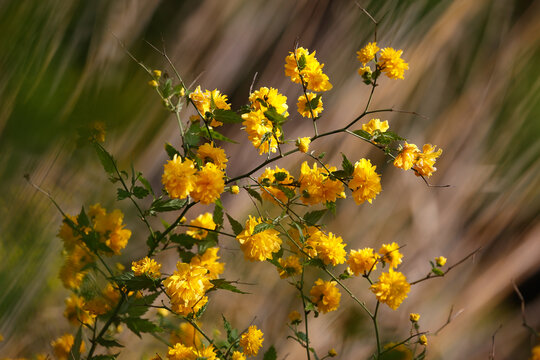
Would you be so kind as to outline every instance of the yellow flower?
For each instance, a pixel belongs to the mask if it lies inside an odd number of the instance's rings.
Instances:
[[[385,48],[381,51],[379,60],[377,64],[384,73],[391,79],[404,79],[404,71],[409,69],[408,65],[401,57],[403,50],[397,50],[397,51],[392,48]]]
[[[285,60],[285,75],[291,77],[291,81],[297,83],[301,83],[300,75],[301,75],[307,87],[306,89],[318,92],[331,90],[332,86],[327,75],[325,75],[322,71],[324,64],[320,64],[315,57],[315,51],[309,55],[309,50],[300,47],[295,50],[295,54],[291,51]],[[297,60],[300,65],[304,60],[304,67],[300,72],[298,71]]]
[[[381,192],[382,188],[380,182],[380,175],[375,172],[376,166],[371,164],[370,160],[364,159],[360,159],[360,161],[356,162],[354,166],[353,178],[349,182],[348,186],[353,190],[352,194],[356,204],[360,205],[367,200],[371,204],[373,199]]]
[[[194,188],[190,194],[195,201],[199,201],[203,204],[209,204],[220,198],[220,196],[224,189],[225,184],[223,179],[224,175],[223,171],[218,168],[214,163],[207,163],[196,175],[194,181]]]
[[[422,345],[427,346],[428,344],[427,337],[425,335],[421,335],[418,342]]]
[[[55,355],[58,360],[67,360],[74,342],[74,336],[71,334],[66,334],[62,336],[51,342],[52,349]],[[81,353],[85,351],[85,344],[82,340],[80,347],[80,351]]]
[[[159,278],[161,275],[160,270],[162,265],[158,263],[153,259],[146,257],[136,262],[132,262],[132,270],[136,276],[140,276],[145,274],[153,278]]]
[[[191,259],[190,264],[204,267],[208,272],[207,277],[211,280],[219,278],[219,275],[223,273],[225,264],[217,261],[221,258],[217,254],[219,250],[218,246],[217,247],[209,248],[201,255],[196,255]]]
[[[162,184],[164,185],[165,189],[171,198],[178,198],[182,199],[187,197],[194,188],[194,183],[196,170],[192,160],[188,159],[183,160],[175,154],[173,159],[168,161],[164,166],[164,172],[162,176]]]
[[[280,188],[276,187],[278,185],[280,185],[291,190],[292,192],[296,191],[294,185],[290,185],[294,183],[294,179],[289,173],[286,169],[283,169],[276,166],[275,170],[268,168],[265,169],[264,173],[259,176],[258,181],[259,183],[276,185],[276,186],[262,186],[261,193],[262,198],[270,201],[277,204],[276,198],[280,201],[285,204],[288,202],[288,197]],[[280,174],[283,178],[282,180],[276,180],[276,174]]]
[[[279,276],[283,279],[291,276],[300,274],[303,270],[298,257],[293,254],[285,259],[281,258],[277,259],[279,263],[282,268],[278,268]]]
[[[251,261],[264,261],[272,258],[272,254],[279,251],[282,241],[278,236],[279,232],[271,228],[254,234],[254,230],[257,225],[262,223],[261,218],[256,218],[249,215],[249,218],[246,222],[244,230],[238,235],[236,237],[244,254],[245,259]]]
[[[356,277],[361,273],[366,273],[376,269],[376,263],[379,256],[376,254],[374,254],[374,250],[371,248],[365,248],[363,249],[355,250],[351,250],[347,263],[352,271]]]
[[[362,125],[362,129],[372,135],[375,130],[379,130],[382,133],[386,132],[389,128],[388,121],[381,122],[380,119],[371,119],[369,122]]]
[[[365,65],[366,64],[372,60],[373,60],[377,52],[380,50],[376,42],[369,42],[365,47],[358,51],[357,52],[357,59]]]
[[[64,286],[68,289],[79,289],[84,277],[88,272],[88,270],[82,270],[87,265],[95,261],[95,257],[84,244],[80,246],[75,246],[71,252],[68,252],[66,259],[60,270],[59,276]]]
[[[322,99],[320,96],[317,105],[312,107],[311,110],[306,100],[306,95],[301,95],[298,99],[297,108],[298,106],[298,111],[303,117],[312,118],[312,111],[314,118],[318,118],[320,113],[324,110],[323,105]],[[318,96],[314,93],[308,92],[307,96],[310,102]]]
[[[530,360],[540,360],[540,345],[536,345],[532,350],[532,351],[531,355]]]
[[[69,322],[73,325],[77,326],[81,324],[84,324],[89,326],[93,326],[95,316],[90,314],[88,311],[84,310],[85,302],[83,298],[72,293],[69,297],[65,299],[66,309],[65,307],[64,315]]]
[[[391,309],[396,310],[407,296],[407,295],[410,290],[410,284],[406,282],[406,277],[400,272],[395,272],[394,270],[390,269],[388,273],[382,273],[379,278],[378,282],[371,285],[370,289],[376,296],[379,302],[387,304]]]
[[[246,358],[242,353],[238,351],[234,351],[232,356],[232,360],[246,360]]]
[[[319,278],[315,283],[315,284],[310,291],[311,301],[316,304],[317,307],[320,312],[325,313],[336,310],[339,306],[341,295],[339,291],[336,286],[336,281],[324,281]]]
[[[228,159],[227,158],[225,152],[222,148],[218,147],[214,147],[214,143],[207,143],[200,146],[197,151],[197,156],[202,160],[204,164],[211,162],[218,166],[218,168],[224,170],[227,166]]]
[[[177,264],[177,270],[169,277],[162,282],[168,295],[169,295],[173,311],[185,316],[193,312],[196,313],[207,303],[208,299],[205,294],[213,285],[207,275],[208,270],[202,266],[189,264],[179,261]]]
[[[119,255],[121,250],[125,248],[131,235],[131,231],[128,229],[124,229],[125,225],[122,224],[124,215],[120,210],[116,209],[110,213],[102,212],[101,211],[97,212],[94,221],[94,230],[100,234],[100,240],[105,243],[108,247],[112,249],[115,255]]]
[[[435,259],[437,266],[441,267],[445,265],[447,261],[447,260],[448,259],[443,256],[438,256],[440,257],[436,257]]]
[[[243,335],[242,333],[239,343],[243,350],[243,353],[248,356],[256,356],[259,350],[262,346],[264,340],[262,331],[258,329],[253,325],[248,328],[248,330]]]
[[[91,133],[91,139],[89,140],[101,143],[105,142],[106,131],[105,130],[105,123],[101,121],[96,121],[91,124],[91,129],[90,127]]]
[[[81,244],[81,236],[68,224],[68,220],[72,222],[73,224],[77,225],[77,217],[67,214],[65,219],[63,219],[62,224],[57,235],[63,242],[64,249],[68,251],[72,251],[76,245]]]
[[[301,152],[303,153],[307,153],[309,149],[309,145],[311,141],[312,140],[308,137],[301,137],[303,138],[298,138],[296,141],[296,145]]]
[[[153,70],[152,73],[154,77],[159,78],[161,77],[162,73],[162,71],[160,70]]]
[[[168,350],[167,356],[169,360],[196,360],[198,356],[195,352],[194,348],[190,346],[186,346],[181,343],[176,343],[173,347],[169,347]]]
[[[424,144],[422,153],[419,153],[416,162],[412,168],[418,172],[414,173],[418,176],[423,175],[421,176],[429,177],[437,170],[434,166],[436,160],[442,153],[442,149],[435,151],[436,146],[429,144]]]
[[[307,162],[303,162],[301,166],[301,172],[299,180],[300,184],[300,192],[302,195],[302,201],[304,204],[313,205],[326,202],[334,202],[338,198],[345,198],[344,187],[342,182],[338,180],[331,180],[328,173],[337,170],[336,167],[326,166],[327,169],[324,168],[318,169],[316,162],[311,169],[307,164]]]
[[[204,347],[201,349],[196,349],[195,352],[197,359],[216,360],[216,354],[213,345],[208,346],[210,347]]]
[[[409,144],[405,142],[404,146],[400,152],[396,157],[393,164],[395,166],[404,170],[408,170],[413,167],[416,162],[420,152],[418,148],[415,144]]]
[[[157,81],[156,80],[152,80],[148,82],[149,86],[154,87],[152,88],[157,88],[159,85]]]
[[[180,323],[179,330],[174,330],[172,331],[170,340],[171,344],[181,343],[187,346],[198,348],[201,346],[202,342],[201,337],[197,330],[191,324],[187,322]]]
[[[205,117],[207,112],[213,112],[214,108],[215,109],[231,110],[230,104],[227,103],[227,97],[225,94],[221,94],[219,90],[216,89],[212,91],[207,90],[203,93],[199,85],[195,91],[188,95],[202,116]],[[221,126],[223,124],[213,118],[209,125],[215,127]]]
[[[345,249],[344,249],[346,245],[343,241],[341,237],[337,236],[337,237],[331,232],[327,235],[320,231],[320,235],[317,240],[316,247],[317,255],[326,265],[331,264],[335,266],[341,264],[345,262],[346,253]]]
[[[363,77],[364,77],[364,74],[367,74],[367,76],[371,76],[372,72],[370,66],[363,66],[358,69],[358,74]]]
[[[211,213],[206,212],[206,213],[200,215],[195,219],[190,222],[190,225],[197,227],[190,227],[186,234],[196,239],[200,240],[204,239],[208,235],[208,231],[201,229],[202,228],[210,230],[215,230],[216,226],[215,222],[213,221],[213,217]]]
[[[236,195],[237,194],[241,191],[240,190],[239,186],[235,185],[233,185],[230,189],[231,193]]]
[[[93,315],[102,315],[106,313],[112,309],[118,302],[121,296],[119,291],[110,283],[108,283],[100,295],[95,296],[94,298],[88,301],[84,305],[84,309]]]
[[[261,110],[266,111],[271,105],[275,108],[277,113],[286,117],[290,114],[286,111],[288,110],[287,97],[279,93],[277,89],[264,87],[262,87],[258,90],[257,90],[250,94],[249,99],[251,106],[254,110]]]
[[[291,311],[288,316],[290,323],[298,323],[300,322],[302,318],[300,313],[298,311],[294,310],[295,311]]]
[[[333,357],[337,356],[337,351],[333,348],[328,351],[328,355],[331,357]]]
[[[413,322],[418,322],[420,318],[420,314],[416,313],[410,313],[410,321]]]
[[[385,344],[384,348],[386,353],[387,354],[389,359],[409,360],[413,360],[413,355],[410,349],[406,346],[403,344],[396,345],[398,344],[392,342]]]
[[[381,254],[381,257],[384,262],[389,263],[390,268],[397,268],[398,265],[401,264],[403,256],[399,251],[399,245],[393,241],[391,244],[383,244],[378,253]]]
[[[272,122],[265,117],[263,110],[257,110],[242,114],[243,124],[248,135],[249,140],[252,142],[253,146],[259,150],[259,154],[268,153],[276,153],[278,143],[276,139],[281,137],[281,132],[278,127],[274,132],[274,128]]]

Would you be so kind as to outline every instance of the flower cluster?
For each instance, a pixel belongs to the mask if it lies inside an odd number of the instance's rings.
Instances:
[[[146,275],[154,279],[159,278],[161,274],[160,270],[162,265],[158,263],[153,259],[146,257],[136,262],[132,262],[132,271],[134,272],[135,276],[139,276]]]
[[[310,291],[311,300],[317,307],[320,312],[325,313],[336,310],[339,306],[341,294],[337,288],[335,281],[325,281],[319,278],[315,283],[315,284]]]
[[[206,119],[207,117],[207,113],[212,113],[216,109],[228,110],[232,107],[227,102],[227,96],[216,89],[212,91],[206,90],[203,92],[199,86],[189,96],[189,97],[197,109],[200,114]],[[212,119],[209,125],[213,127],[217,127],[223,125],[223,123],[216,120],[212,118]]]
[[[223,179],[225,175],[223,171],[219,166],[212,162],[208,162],[199,170],[197,170],[192,160],[187,158],[183,160],[178,155],[174,155],[173,159],[168,161],[164,166],[164,172],[162,176],[162,182],[170,197],[182,199],[191,196],[195,201],[199,201],[204,204],[209,204],[220,198],[221,194],[224,190],[225,183]]]
[[[366,201],[367,201],[371,204],[373,199],[381,192],[380,175],[375,172],[376,166],[371,164],[370,160],[362,159],[354,164],[353,178],[348,185],[352,192],[355,203],[359,205]]]
[[[288,197],[283,190],[285,190],[293,194],[295,190],[294,179],[285,168],[283,169],[276,166],[275,169],[267,168],[265,170],[258,178],[258,182],[262,184],[261,193],[262,198],[276,203],[278,199],[283,203],[287,203]]]
[[[252,324],[248,329],[240,338],[239,344],[242,348],[245,355],[250,356],[256,356],[259,350],[262,346],[264,340],[262,331]]]
[[[295,255],[292,255],[286,258],[278,258],[278,262],[281,268],[278,268],[279,276],[283,279],[291,276],[300,274],[302,271],[302,267],[299,257]]]
[[[277,150],[278,142],[281,137],[281,130],[276,126],[267,118],[262,110],[256,110],[242,115],[243,122],[242,123],[245,127],[249,139],[252,143],[254,147],[258,149],[259,154],[268,153],[275,153]]]
[[[429,177],[437,170],[434,166],[436,160],[442,153],[442,149],[435,151],[436,147],[430,144],[426,144],[422,147],[422,153],[415,144],[408,144],[406,141],[401,150],[394,160],[394,166],[395,166],[404,170],[414,169],[416,175],[421,176]]]
[[[297,105],[298,111],[303,117],[310,118],[315,118],[319,117],[319,114],[324,110],[323,105],[322,98],[314,93],[310,92],[305,95],[301,95],[298,99]]]
[[[408,65],[401,57],[403,50],[396,50],[392,48],[385,48],[380,51],[378,62],[376,56],[380,49],[375,42],[370,42],[363,48],[357,52],[358,59],[363,65],[357,72],[366,80],[370,81],[373,71],[367,64],[373,60],[376,62],[376,72],[384,72],[387,77],[391,79],[404,79],[404,71],[409,69]]]
[[[338,170],[334,167],[330,166],[326,166],[322,168],[318,168],[316,163],[314,163],[312,168],[310,168],[306,161],[301,164],[301,169],[299,181],[300,183],[300,192],[302,195],[302,201],[304,204],[313,205],[328,202],[335,202],[337,198],[345,198],[344,186],[342,182],[336,179],[330,178],[330,172]]]
[[[290,52],[286,58],[285,71],[285,75],[290,77],[294,83],[304,83],[307,89],[318,92],[332,90],[332,86],[327,75],[323,73],[322,69],[325,65],[320,63],[315,57],[315,51],[310,54],[308,50],[300,47],[293,52]]]
[[[52,349],[55,355],[58,360],[67,360],[70,355],[74,342],[74,336],[71,334],[66,334],[51,342]],[[85,351],[85,344],[83,340],[79,349],[81,353]]]
[[[194,360],[198,359],[203,358],[207,360],[217,360],[217,355],[213,346],[213,345],[206,347],[199,348],[191,346],[187,346],[181,343],[177,343],[172,347],[168,348],[167,358],[170,360]]]
[[[196,239],[201,240],[205,238],[208,234],[208,230],[215,230],[216,226],[215,221],[214,223],[212,214],[207,212],[198,216],[198,217],[191,221],[189,229],[186,234]]]
[[[371,135],[373,135],[375,130],[379,130],[382,133],[386,132],[389,128],[389,126],[388,121],[381,122],[380,119],[376,118],[377,119],[371,119],[369,122],[362,125],[362,130],[363,130],[367,132]]]
[[[224,170],[226,169],[228,160],[224,150],[218,147],[215,147],[213,142],[209,143],[206,143],[198,147],[197,156],[202,160],[203,164],[210,162],[216,165],[219,169]]]
[[[351,250],[347,263],[351,271],[356,276],[362,273],[364,274],[374,270],[376,270],[376,264],[379,257],[378,254],[374,254],[374,250],[371,248],[363,248],[365,249]]]
[[[406,281],[406,277],[401,272],[397,272],[391,269],[390,269],[388,273],[381,273],[377,282],[371,285],[370,289],[375,295],[378,301],[387,304],[391,309],[396,310],[407,296],[407,295],[410,290],[410,284]]]
[[[65,299],[65,306],[64,317],[73,325],[77,326],[81,324],[92,326],[94,323],[95,315],[89,313],[85,308],[86,303],[83,297],[79,296],[75,294],[71,294],[68,298]]]
[[[255,227],[263,224],[262,219],[253,217],[250,215],[245,224],[245,229],[239,234],[236,237],[244,254],[245,259],[251,261],[264,261],[272,258],[272,254],[279,251],[282,241],[278,236],[279,232],[271,228],[268,228],[261,231],[255,231]]]

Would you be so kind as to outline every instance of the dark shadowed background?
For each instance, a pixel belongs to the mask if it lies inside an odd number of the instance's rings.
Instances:
[[[228,95],[235,109],[246,103],[253,75],[259,73],[255,86],[278,87],[288,98],[291,119],[284,129],[287,139],[311,135],[311,123],[295,113],[300,88],[283,76],[284,59],[298,38],[300,45],[315,51],[335,88],[323,96],[325,111],[319,122],[320,132],[343,126],[363,110],[369,90],[357,74],[356,51],[373,38],[373,24],[353,1],[230,0],[168,1],[76,1],[72,0],[16,1],[0,1],[0,301],[0,357],[28,357],[37,352],[50,352],[50,340],[72,329],[61,316],[67,294],[57,277],[61,261],[61,241],[55,237],[62,218],[49,201],[26,183],[23,174],[50,192],[68,214],[98,201],[109,208],[122,208],[133,235],[123,257],[125,264],[143,255],[146,232],[127,202],[115,202],[116,195],[91,148],[77,146],[77,128],[99,120],[107,126],[107,147],[126,169],[133,163],[159,190],[162,169],[167,157],[162,143],[180,144],[176,123],[147,84],[149,76],[129,58],[118,40],[149,67],[170,71],[163,58],[147,44],[164,45],[188,85],[196,79],[203,89],[217,88]],[[444,149],[431,183],[452,185],[448,188],[429,188],[413,174],[392,167],[375,148],[343,135],[318,140],[311,148],[317,152],[328,151],[327,162],[339,165],[342,151],[353,161],[368,156],[382,174],[383,191],[372,204],[356,205],[350,200],[338,202],[338,216],[324,218],[329,230],[340,234],[351,249],[395,241],[402,245],[405,258],[401,269],[411,281],[429,272],[429,260],[444,254],[451,265],[481,246],[482,251],[443,278],[417,284],[397,312],[384,308],[381,315],[384,341],[395,341],[408,336],[408,312],[420,312],[422,329],[434,332],[445,323],[452,308],[457,317],[436,336],[430,336],[428,359],[488,359],[495,333],[495,359],[525,359],[536,342],[522,326],[520,303],[511,286],[514,279],[525,297],[529,324],[540,329],[540,140],[540,0],[359,1],[379,21],[378,45],[402,49],[410,68],[403,80],[383,80],[375,92],[372,108],[392,108],[418,112],[424,117],[400,113],[379,114],[397,132],[415,144],[433,143]],[[245,264],[235,242],[226,238],[220,241],[228,279],[258,284],[248,288],[252,295],[213,294],[203,325],[211,330],[223,312],[236,327],[245,328],[252,320],[265,332],[265,348],[275,343],[280,358],[297,359],[306,356],[299,346],[286,338],[286,314],[300,307],[300,301],[269,263]],[[342,359],[368,358],[374,346],[371,324],[344,294],[340,310],[320,317],[310,324],[315,348],[322,354],[334,346]],[[233,176],[262,160],[237,125],[223,131],[243,145],[224,145],[231,160],[228,175]],[[131,346],[123,350],[121,359],[145,358],[166,348],[149,336],[140,341],[126,330],[120,341]],[[253,206],[246,196],[223,195],[224,206],[237,218],[245,219]],[[361,278],[349,282],[357,295],[373,306],[374,298]],[[277,164],[294,170],[307,157],[297,154]],[[160,256],[167,271],[173,271],[176,256]],[[201,207],[190,212],[190,219],[211,207]]]

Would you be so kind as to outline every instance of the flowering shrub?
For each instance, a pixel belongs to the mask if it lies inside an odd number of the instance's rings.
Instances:
[[[281,126],[291,118],[286,96],[277,89],[264,86],[250,93],[244,104],[235,110],[222,91],[187,88],[180,76],[171,79],[164,72],[143,67],[151,78],[149,85],[154,88],[166,109],[176,116],[182,146],[179,150],[169,144],[165,146],[169,159],[163,166],[162,180],[163,192],[157,192],[141,172],[120,170],[114,158],[103,146],[104,135],[90,137],[104,169],[113,183],[118,185],[118,200],[130,199],[147,228],[147,257],[133,260],[131,268],[114,267],[104,258],[120,255],[132,235],[119,210],[108,211],[98,204],[82,209],[78,215],[65,214],[58,235],[64,243],[65,262],[60,271],[60,279],[71,293],[66,302],[65,317],[79,328],[75,335],[66,334],[51,342],[54,352],[59,359],[114,359],[123,346],[116,337],[122,324],[135,334],[169,332],[168,349],[153,359],[243,359],[256,356],[263,347],[264,333],[254,325],[240,332],[223,316],[225,337],[202,327],[206,308],[211,305],[212,291],[244,293],[235,283],[222,278],[226,264],[220,261],[220,236],[233,237],[248,262],[264,261],[276,268],[277,275],[298,290],[303,306],[289,315],[290,337],[305,349],[307,358],[322,359],[338,355],[334,348],[321,358],[311,345],[308,333],[310,317],[338,310],[344,292],[370,317],[374,328],[374,359],[382,359],[386,353],[401,352],[410,357],[424,358],[428,332],[421,332],[418,323],[420,315],[410,314],[413,330],[408,338],[383,346],[378,326],[380,304],[398,310],[415,283],[445,274],[446,258],[440,256],[431,263],[431,273],[424,278],[411,283],[399,269],[404,257],[398,243],[383,244],[377,253],[373,248],[349,249],[341,236],[326,231],[319,221],[328,212],[336,212],[336,202],[351,197],[358,206],[372,206],[382,190],[380,173],[370,159],[354,159],[354,164],[344,154],[341,164],[329,164],[324,161],[325,154],[309,150],[318,139],[328,136],[352,136],[381,150],[396,167],[412,172],[426,181],[436,170],[435,164],[442,151],[429,143],[419,148],[391,130],[388,121],[370,118],[371,114],[395,111],[370,109],[371,98],[381,76],[394,80],[404,78],[409,66],[402,57],[404,51],[386,47],[381,50],[374,41],[358,51],[360,80],[372,89],[364,110],[343,127],[319,134],[317,123],[324,115],[322,94],[333,87],[314,51],[298,47],[285,56],[284,74],[301,87],[302,94],[297,100],[297,113],[313,123],[313,133],[297,139],[288,139]],[[226,173],[230,160],[219,143],[231,141],[217,129],[226,126],[241,127],[257,153],[263,157],[259,164],[234,177]],[[281,210],[279,217],[250,216],[243,222],[234,219],[223,205],[222,197],[235,195],[244,190],[257,203],[267,203]],[[175,247],[179,256],[174,272],[169,275],[155,259],[156,254]],[[364,278],[374,297],[361,302],[349,289],[346,282],[359,281]],[[272,164],[296,152],[304,153],[306,158],[298,169],[288,169]],[[158,231],[150,224],[164,212],[175,212],[177,220]],[[186,225],[185,215],[198,203],[214,205],[214,211],[200,214]],[[195,113],[186,121],[180,118],[180,109],[190,105]],[[277,350],[271,344],[264,353],[264,359],[277,359]],[[322,274],[312,285],[304,279],[307,271]],[[170,320],[170,313],[183,322],[179,325]],[[157,313],[147,311],[157,307]],[[102,127],[93,130],[104,132]]]

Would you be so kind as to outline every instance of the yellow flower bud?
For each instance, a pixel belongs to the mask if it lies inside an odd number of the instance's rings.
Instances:
[[[331,357],[333,357],[337,356],[337,353],[335,349],[333,348],[328,351],[328,355]]]
[[[418,322],[420,318],[420,314],[415,313],[411,313],[410,316],[410,321],[413,322]]]
[[[120,263],[116,263],[116,269],[119,271],[123,271],[125,270],[125,266],[124,265]]]
[[[298,138],[296,141],[296,145],[301,152],[306,153],[309,149],[309,145],[311,141],[309,137],[301,137],[303,138]]]
[[[151,87],[156,88],[159,86],[158,82],[156,80],[152,80],[147,83],[151,86]]]
[[[441,267],[445,265],[447,261],[447,258],[446,258],[442,256],[438,256],[440,257],[436,257],[435,259],[437,266]]]
[[[296,322],[300,322],[301,320],[301,316],[299,312],[295,310],[289,313],[288,317],[291,323]]]
[[[231,193],[234,194],[238,194],[240,190],[238,186],[237,185],[233,185],[231,188]]]
[[[168,310],[163,308],[159,308],[157,311],[158,315],[160,315],[162,317],[167,317],[169,315],[169,311]]]
[[[186,222],[187,220],[185,216],[181,218],[180,223],[182,224]]]
[[[427,338],[425,335],[421,335],[418,342],[422,345],[427,346],[428,343]]]
[[[161,70],[154,70],[152,71],[153,75],[157,78],[160,78],[162,74]]]

